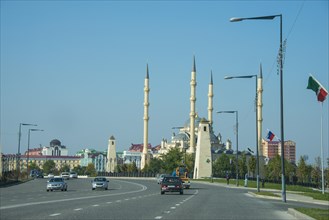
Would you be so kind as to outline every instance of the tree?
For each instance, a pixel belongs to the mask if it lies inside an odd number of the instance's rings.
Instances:
[[[67,164],[65,164],[61,167],[60,172],[69,172],[70,170],[70,166]]]
[[[127,168],[127,172],[129,172],[133,173],[138,171],[138,169],[135,161],[133,162],[129,164],[128,164]]]
[[[298,164],[297,170],[296,174],[298,178],[298,182],[303,183],[304,183],[308,182],[310,174],[309,176],[309,168],[307,164],[306,163],[306,159],[308,159],[304,156],[301,156],[299,161]]]
[[[91,176],[96,176],[97,173],[95,167],[93,163],[89,163],[86,168],[85,174]]]
[[[225,176],[227,172],[232,173],[232,169],[233,169],[231,164],[230,163],[230,157],[225,154],[220,154],[222,155],[218,158],[216,160],[213,165],[213,168],[214,176],[223,177]]]
[[[181,152],[179,148],[171,148],[168,152],[167,154],[163,154],[160,156],[163,161],[163,167],[166,173],[172,173],[178,166],[182,165],[183,153],[184,152]]]
[[[164,172],[163,165],[163,161],[161,159],[157,158],[152,158],[150,162],[150,163],[147,168],[149,169],[145,170],[147,172],[158,173],[162,173]]]
[[[313,185],[314,184],[316,184],[317,187],[320,187],[321,177],[322,179],[321,168],[321,159],[320,157],[316,157],[315,160],[315,162],[313,166],[312,167],[311,176]]]
[[[239,160],[239,165],[238,167],[239,171],[239,175],[240,177],[244,177],[245,175],[248,171],[247,166],[246,155],[243,153],[241,158]]]
[[[255,156],[251,156],[248,161],[248,166],[249,170],[252,174],[253,178],[255,173],[256,167],[256,158]]]
[[[73,168],[73,172],[74,171],[79,175],[85,175],[86,167],[83,167],[79,165],[78,166]]]
[[[36,170],[40,171],[41,170],[39,166],[34,162],[30,162],[29,167],[30,170]]]
[[[55,162],[52,160],[47,160],[43,165],[43,170],[44,172],[49,174],[50,173],[55,173],[56,171],[56,167],[55,169],[56,165]]]

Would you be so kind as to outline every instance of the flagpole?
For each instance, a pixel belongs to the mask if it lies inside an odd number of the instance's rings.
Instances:
[[[321,160],[322,176],[322,194],[324,194],[324,164],[323,149],[323,102],[321,102]]]

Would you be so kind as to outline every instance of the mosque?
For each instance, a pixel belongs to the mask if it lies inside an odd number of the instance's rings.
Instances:
[[[171,148],[178,148],[184,152],[196,155],[194,171],[194,178],[207,177],[211,176],[211,165],[213,158],[213,153],[226,151],[233,153],[231,149],[231,143],[228,139],[226,146],[222,142],[220,132],[217,136],[212,128],[213,120],[213,99],[214,95],[213,90],[213,77],[211,72],[210,82],[208,88],[208,119],[200,118],[195,111],[196,97],[196,71],[195,58],[194,56],[191,75],[190,90],[191,88],[190,101],[190,118],[186,122],[183,127],[179,127],[179,131],[178,134],[173,134],[170,142],[164,138],[161,142],[161,146],[157,154],[152,156],[156,157],[162,154],[166,154]],[[148,123],[149,117],[148,113],[149,103],[149,78],[148,65],[147,68],[147,72],[144,85],[144,144],[148,142]],[[147,151],[147,147],[144,146],[141,161],[141,170],[148,163],[150,156]]]

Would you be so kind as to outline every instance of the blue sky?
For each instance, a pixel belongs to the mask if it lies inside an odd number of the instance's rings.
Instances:
[[[328,1],[97,1],[1,1],[1,146],[4,153],[17,153],[19,123],[36,123],[44,132],[31,132],[31,147],[48,146],[51,140],[56,138],[68,147],[70,155],[83,148],[106,149],[109,137],[113,135],[117,142],[117,150],[121,151],[129,148],[132,143],[143,143],[143,89],[147,62],[150,70],[150,101],[149,142],[154,146],[159,144],[163,138],[170,139],[174,126],[182,126],[189,117],[190,80],[193,56],[196,56],[197,76],[197,96],[196,111],[200,117],[207,117],[208,86],[212,69],[214,84],[214,112],[225,110],[239,110],[239,146],[242,150],[248,147],[255,149],[255,114],[253,105],[255,96],[255,79],[224,80],[224,76],[258,74],[261,61],[263,68],[263,137],[269,130],[280,136],[279,78],[277,74],[276,59],[279,46],[279,18],[267,21],[246,21],[234,23],[229,22],[230,17],[247,17],[283,14],[283,39],[287,39],[284,69],[284,100],[285,140],[296,141],[298,159],[302,155],[308,155],[311,163],[320,153],[320,134],[321,104],[316,101],[315,92],[306,89],[308,77],[311,72],[328,90]],[[214,113],[214,129],[216,134],[221,133],[223,140],[230,139],[235,142],[234,128],[235,115]],[[328,99],[323,103],[324,155],[328,158]],[[28,127],[23,127],[21,149],[26,151]]]

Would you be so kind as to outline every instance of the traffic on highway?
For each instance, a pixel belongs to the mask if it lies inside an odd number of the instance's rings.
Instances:
[[[37,178],[21,184],[0,188],[1,192],[0,197],[1,204],[0,211],[0,220],[9,219],[297,219],[287,213],[287,205],[285,204],[256,199],[248,195],[247,190],[222,187],[218,185],[194,182],[190,189],[184,189],[184,193],[180,195],[180,191],[168,190],[162,195],[162,185],[157,183],[157,178],[106,178],[108,190],[103,189],[99,190],[92,190],[93,183],[95,182],[95,178],[73,178],[65,181],[67,184],[67,191],[55,190],[52,192],[47,192],[46,187],[48,183],[49,179],[45,179]]]

